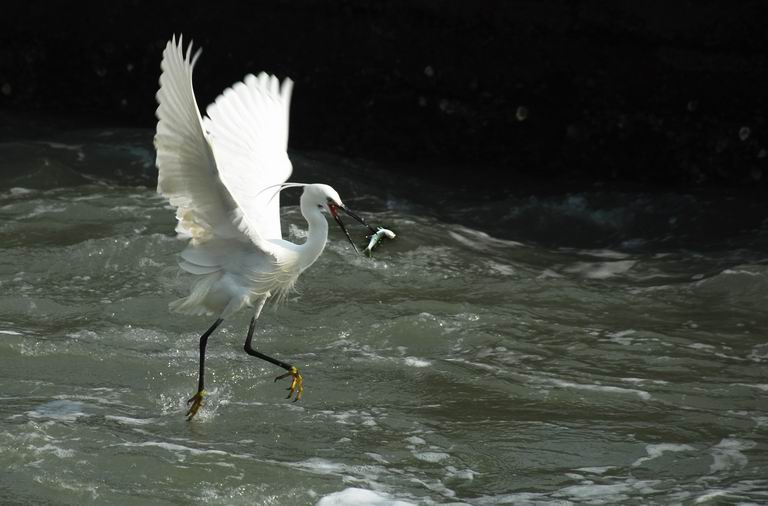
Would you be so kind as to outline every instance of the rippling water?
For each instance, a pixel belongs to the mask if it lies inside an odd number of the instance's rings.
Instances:
[[[377,250],[373,260],[355,256],[336,228],[322,258],[300,278],[299,291],[276,311],[264,311],[254,338],[261,350],[298,365],[305,375],[305,398],[296,404],[284,400],[286,385],[272,383],[279,370],[244,354],[241,347],[249,317],[245,312],[227,322],[208,344],[208,401],[192,424],[184,421],[185,402],[195,391],[198,335],[212,322],[167,313],[167,303],[184,292],[172,269],[182,244],[173,237],[173,213],[153,191],[151,147],[147,131],[61,133],[53,140],[0,143],[4,175],[0,192],[0,503],[5,504],[473,504],[573,504],[768,503],[768,339],[768,230],[763,203],[739,197],[595,190],[571,193],[524,187],[502,200],[471,199],[407,181],[391,181],[384,172],[347,160],[296,153],[296,180],[327,181],[368,220],[394,228],[400,237]],[[284,206],[284,227],[293,240],[302,240],[303,221],[296,205]]]

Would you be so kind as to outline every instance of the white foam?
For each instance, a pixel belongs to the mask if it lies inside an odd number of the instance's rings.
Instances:
[[[735,269],[726,269],[720,274],[727,275],[737,275],[760,276],[765,275],[761,272],[755,272],[747,270]]]
[[[426,442],[423,438],[416,436],[411,436],[407,438],[406,437],[406,441],[412,444],[417,445],[421,445],[426,444]]]
[[[0,334],[13,335],[22,335],[22,334],[16,331],[10,330],[0,330]]]
[[[528,505],[557,504],[557,506],[570,506],[574,505],[570,501],[562,500],[555,502],[546,500],[546,495],[542,493],[535,493],[524,492],[520,493],[515,493],[503,494],[495,496],[482,496],[473,500],[473,504],[484,505],[511,504],[514,505]]]
[[[573,499],[588,500],[600,499],[606,501],[612,501],[623,500],[629,497],[625,494],[631,491],[631,487],[625,483],[615,483],[611,485],[597,485],[593,483],[589,483],[581,485],[574,485],[560,489],[555,495],[559,497],[564,496],[569,497]]]
[[[660,444],[648,444],[645,449],[648,456],[637,459],[631,466],[638,466],[642,463],[659,457],[666,452],[673,452],[692,451],[695,449],[691,446],[686,444],[676,444],[664,443]]]
[[[28,194],[36,192],[35,191],[35,190],[22,187],[13,187],[8,191],[12,195],[24,195]]]
[[[505,276],[510,276],[515,274],[516,270],[513,266],[493,261],[489,261],[487,264],[490,269],[495,272]]]
[[[656,482],[648,481],[636,481],[632,480],[630,481],[612,484],[600,484],[588,483],[569,486],[561,489],[553,495],[557,497],[565,496],[580,502],[585,501],[599,501],[598,504],[617,504],[628,499],[630,493],[636,492],[641,488],[646,487]]]
[[[41,453],[45,452],[48,453],[52,453],[60,458],[71,458],[75,454],[74,450],[61,448],[56,446],[49,443],[42,446],[34,449],[35,453]]]
[[[760,390],[764,392],[768,392],[768,384],[754,384],[738,383],[734,383],[737,385],[746,387],[753,388]]]
[[[193,455],[202,455],[206,454],[219,455],[229,455],[225,452],[220,450],[204,450],[171,443],[152,441],[138,443],[130,442],[117,444],[116,446],[135,447],[156,447],[175,452],[187,452]]]
[[[343,464],[330,461],[317,457],[311,458],[296,464],[298,466],[320,474],[334,474],[341,473],[346,470],[346,466]]]
[[[609,333],[608,336],[610,341],[618,343],[622,345],[631,345],[635,338],[629,336],[637,333],[634,329],[627,329],[619,332]]]
[[[453,466],[445,466],[446,473],[446,477],[451,478],[463,479],[469,481],[473,480],[475,475],[478,473],[469,468],[461,470],[458,469]]]
[[[335,462],[318,457],[314,457],[300,462],[290,463],[285,463],[290,467],[300,469],[307,472],[319,475],[327,475],[339,477],[346,483],[352,482],[376,489],[380,489],[379,481],[383,475],[387,475],[387,468],[380,464],[369,464],[363,465],[347,464],[339,462]],[[351,502],[348,504],[369,504]]]
[[[460,226],[456,226],[453,230],[458,230],[466,235],[461,235],[453,231],[448,232],[449,236],[464,245],[473,249],[482,251],[486,250],[491,246],[505,246],[518,247],[525,246],[521,243],[516,241],[499,239],[491,236],[484,232]]]
[[[436,463],[446,459],[450,457],[450,455],[446,453],[442,452],[418,452],[413,455],[420,460],[432,463]]]
[[[624,337],[628,335],[635,334],[637,330],[631,329],[626,329],[628,330],[624,330],[608,334],[609,337],[620,337],[618,338]]]
[[[667,384],[670,382],[663,380],[652,380],[641,378],[628,377],[626,378],[619,378],[623,381],[636,384],[644,383],[651,382],[649,383],[664,385],[662,384]]]
[[[323,497],[317,502],[317,506],[415,506],[413,503],[397,500],[386,494],[365,489],[351,487],[338,492],[333,493]]]
[[[33,410],[26,413],[30,418],[47,418],[55,420],[71,422],[76,420],[81,417],[88,415],[83,412],[83,403],[81,402],[66,400],[55,400],[38,406]]]
[[[55,149],[59,149],[75,151],[79,151],[83,149],[84,144],[68,144],[57,142],[51,142],[41,141],[40,143],[48,146]]]
[[[537,279],[554,278],[563,278],[564,276],[550,269],[544,269],[537,277]]]
[[[726,471],[737,467],[742,468],[746,466],[748,462],[748,458],[740,451],[752,448],[757,444],[753,441],[745,440],[740,440],[733,438],[725,438],[712,449],[713,462],[710,466],[710,472]]]
[[[629,257],[628,254],[613,250],[605,249],[581,249],[573,250],[569,248],[561,248],[562,251],[570,251],[599,258],[603,258],[617,260],[625,259]]]
[[[390,463],[379,454],[370,452],[366,452],[365,455],[366,455],[372,459],[380,463],[381,463],[385,464]]]
[[[578,274],[589,279],[607,279],[628,272],[637,262],[633,260],[621,260],[623,261],[605,262],[578,262],[564,269],[567,273]]]
[[[548,381],[557,386],[568,388],[572,388],[586,390],[608,393],[634,394],[643,400],[647,400],[651,399],[650,393],[642,390],[592,384],[581,384],[555,379],[549,379]]]
[[[722,490],[714,490],[706,493],[696,498],[694,502],[698,504],[708,502],[714,499],[729,495],[726,491]]]
[[[577,471],[593,474],[603,474],[607,471],[616,467],[614,466],[603,466],[601,467],[585,467],[574,469]]]
[[[147,425],[152,423],[155,419],[139,419],[127,417],[112,415],[106,415],[104,419],[115,421],[127,425]]]
[[[405,364],[412,367],[422,368],[431,366],[432,365],[430,361],[425,360],[415,357],[409,356],[404,359]]]

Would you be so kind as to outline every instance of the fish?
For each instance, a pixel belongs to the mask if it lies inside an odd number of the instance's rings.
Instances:
[[[396,234],[392,231],[388,229],[381,227],[377,227],[376,232],[369,236],[369,242],[367,246],[363,251],[370,257],[374,248],[378,245],[381,240],[385,237],[390,240],[395,238]]]

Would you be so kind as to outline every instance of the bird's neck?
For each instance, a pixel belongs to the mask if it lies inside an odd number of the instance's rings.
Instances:
[[[308,224],[307,240],[299,247],[299,262],[302,270],[306,269],[315,262],[322,252],[327,241],[328,231],[328,223],[326,218],[321,211],[316,205],[310,204],[303,198],[301,200],[301,211]]]

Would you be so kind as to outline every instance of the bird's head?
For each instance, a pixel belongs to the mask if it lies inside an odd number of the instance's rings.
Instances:
[[[329,212],[344,233],[356,252],[360,254],[338,212],[342,211],[368,228],[373,230],[363,219],[344,206],[338,193],[331,186],[324,184],[309,184],[304,189],[304,193],[301,199],[309,199],[309,203]]]

